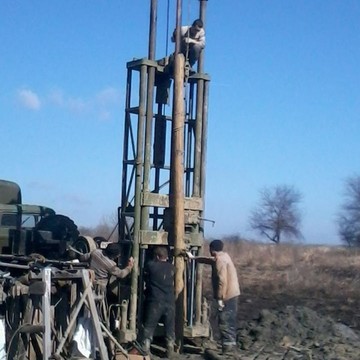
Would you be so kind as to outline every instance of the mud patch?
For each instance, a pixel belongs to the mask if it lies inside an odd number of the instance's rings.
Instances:
[[[343,324],[334,322],[330,317],[318,315],[316,312],[306,307],[288,306],[282,310],[261,310],[258,317],[250,321],[244,321],[239,323],[238,337],[238,344],[242,359],[274,360],[281,359],[346,360],[356,360],[360,359],[359,334],[355,331]]]

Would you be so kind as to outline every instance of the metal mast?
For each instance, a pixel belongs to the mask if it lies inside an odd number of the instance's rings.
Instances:
[[[156,46],[157,0],[151,0],[148,57],[128,62],[125,112],[121,204],[119,211],[119,240],[124,250],[124,259],[131,254],[136,261],[128,288],[121,292],[126,315],[128,320],[120,330],[122,341],[135,340],[138,327],[142,320],[143,296],[143,269],[154,247],[158,245],[169,245],[176,269],[175,287],[177,299],[176,303],[178,316],[176,333],[178,342],[181,347],[183,337],[209,336],[207,312],[207,306],[202,297],[201,267],[194,264],[185,266],[184,257],[178,256],[184,248],[196,254],[201,253],[204,241],[203,222],[205,187],[205,173],[209,76],[204,73],[204,50],[199,60],[197,73],[188,77],[184,72],[184,57],[180,52],[181,0],[177,0],[176,15],[176,44],[173,71],[169,72],[168,57],[155,61]],[[200,0],[200,17],[204,22],[206,0]]]

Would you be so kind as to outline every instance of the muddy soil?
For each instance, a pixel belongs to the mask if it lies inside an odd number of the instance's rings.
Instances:
[[[359,303],[346,304],[340,293],[338,298],[328,298],[308,293],[298,294],[270,294],[264,296],[248,291],[246,295],[242,295],[239,299],[237,352],[232,358],[247,360],[360,360]],[[203,343],[203,347],[219,352],[218,359],[226,358],[220,355],[219,336],[216,324],[217,320],[215,314],[211,318],[213,333],[213,339]],[[204,354],[197,354],[183,353],[179,359],[198,360],[204,358],[216,358],[209,357]],[[212,310],[213,314],[217,313]]]
[[[237,354],[234,358],[245,360],[360,360],[360,294],[355,291],[349,291],[355,289],[354,280],[351,281],[348,288],[325,289],[315,284],[314,288],[296,287],[273,287],[270,281],[266,282],[260,273],[252,268],[242,267],[239,272],[242,276],[246,285],[242,289],[242,294],[239,298],[238,317],[238,331]],[[217,328],[216,309],[211,307],[212,340],[203,343],[204,348],[220,351],[219,342],[219,335]],[[204,295],[212,305],[212,295],[209,272],[207,269],[203,274],[204,288]],[[198,360],[205,357],[205,355],[184,353],[179,359]],[[347,275],[351,279],[357,279],[358,270]],[[333,277],[340,280],[340,275],[336,273]],[[227,359],[219,354],[218,359]],[[347,279],[341,277],[347,285]]]
[[[327,360],[334,359],[360,359],[360,346],[358,345],[360,338],[357,331],[341,323],[335,322],[331,317],[319,315],[317,312],[307,307],[299,306],[288,306],[279,310],[269,310],[265,309],[259,312],[258,317],[250,321],[242,321],[239,323],[238,340],[238,345],[241,350],[242,355],[248,355],[253,357],[256,353],[258,359],[322,359]]]

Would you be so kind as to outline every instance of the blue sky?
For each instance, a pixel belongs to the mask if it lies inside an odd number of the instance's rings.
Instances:
[[[206,218],[215,220],[215,226],[206,225],[205,234],[210,237],[238,234],[248,237],[256,237],[248,229],[248,216],[259,200],[259,189],[283,184],[293,186],[304,195],[302,203],[304,241],[308,243],[338,243],[335,216],[341,204],[345,178],[359,173],[360,145],[360,2],[356,0],[221,0],[208,0],[207,5],[206,30],[205,71],[211,75],[207,172]],[[72,217],[79,226],[96,226],[102,219],[113,215],[120,201],[126,61],[147,56],[149,17],[149,0],[122,1],[50,0],[1,0],[0,5],[0,80],[0,138],[2,146],[1,178],[18,182],[22,186],[24,202],[43,204]],[[158,18],[157,57],[162,58],[173,45],[166,40],[167,2],[159,0]],[[183,23],[187,24],[198,17],[199,0],[183,0]],[[174,29],[175,22],[174,1],[170,0],[170,31]]]

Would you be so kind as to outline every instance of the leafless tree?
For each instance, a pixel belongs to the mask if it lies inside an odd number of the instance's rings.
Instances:
[[[108,216],[103,216],[99,223],[94,227],[88,227],[80,226],[79,229],[81,234],[90,236],[95,237],[102,237],[108,241],[117,241],[118,234],[117,229],[117,214],[113,214]]]
[[[275,243],[279,243],[285,234],[290,238],[299,238],[302,236],[300,231],[301,215],[298,206],[302,198],[301,193],[297,191],[292,187],[285,185],[279,185],[272,188],[266,188],[260,191],[260,201],[257,207],[252,212],[249,220],[251,228]]]
[[[360,246],[360,176],[354,176],[348,178],[345,182],[344,202],[342,204],[340,212],[338,216],[338,229],[341,240],[350,246]]]

